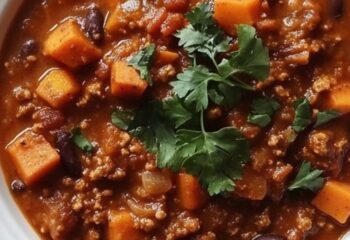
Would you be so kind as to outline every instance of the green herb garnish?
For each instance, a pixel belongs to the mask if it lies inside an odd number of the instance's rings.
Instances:
[[[179,44],[188,52],[193,64],[178,75],[174,81],[169,84],[173,87],[173,97],[162,102],[156,101],[147,101],[136,110],[130,122],[123,120],[123,114],[114,113],[114,123],[125,129],[134,136],[143,141],[147,150],[156,154],[157,158],[157,166],[161,168],[169,168],[175,171],[183,170],[197,177],[203,186],[207,188],[210,195],[234,190],[234,181],[241,178],[243,169],[243,164],[249,160],[249,143],[239,131],[233,127],[221,128],[208,132],[204,123],[204,113],[211,104],[230,107],[239,102],[244,90],[253,90],[251,86],[241,80],[242,74],[261,80],[268,76],[269,68],[269,58],[267,49],[262,45],[262,41],[257,37],[255,29],[247,25],[239,25],[237,29],[239,50],[229,53],[229,43],[232,39],[226,36],[218,27],[212,17],[212,12],[207,4],[202,4],[186,14],[189,24],[186,28],[179,31],[176,35],[179,39]],[[212,61],[207,64],[197,64],[197,57],[204,57]],[[221,56],[217,53],[226,53]]]
[[[317,113],[316,119],[316,123],[315,123],[314,127],[318,127],[329,122],[334,119],[339,117],[340,115],[341,117],[341,113],[338,112],[334,110],[329,110],[325,111],[322,111]]]
[[[123,130],[127,130],[129,125],[133,118],[133,111],[131,110],[125,110],[117,109],[113,111],[111,118],[112,123],[119,128]]]
[[[312,121],[312,110],[310,102],[305,98],[301,98],[303,99],[296,100],[294,103],[295,112],[295,116],[294,120],[292,124],[292,129],[296,131],[296,132],[300,132],[304,130],[309,126]]]
[[[151,44],[146,47],[133,56],[132,57],[129,61],[129,64],[139,71],[142,79],[148,82],[151,87],[153,84],[149,70],[150,64],[151,64],[156,47],[155,44]]]
[[[308,162],[304,161],[302,164],[296,177],[293,181],[289,186],[288,189],[291,191],[298,189],[310,190],[314,192],[320,189],[324,182],[324,178],[320,175],[324,172],[323,171],[316,169],[312,170],[311,168],[311,164]]]
[[[72,131],[72,139],[76,146],[78,146],[83,152],[87,154],[91,154],[93,151],[93,146],[89,140],[83,135],[80,128],[74,128]]]
[[[280,108],[280,104],[276,101],[272,99],[266,99],[262,98],[264,99],[258,99],[253,101],[252,106],[251,104],[252,109],[251,113],[248,116],[248,122],[254,124],[255,124],[261,127],[265,127],[271,122],[274,112]]]

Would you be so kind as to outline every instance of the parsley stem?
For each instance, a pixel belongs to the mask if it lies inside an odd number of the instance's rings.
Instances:
[[[215,59],[215,56],[211,54],[210,56],[209,56],[215,67],[218,72],[219,70],[219,68],[217,63]]]
[[[204,110],[201,110],[200,123],[201,127],[201,131],[204,133],[206,133],[205,127],[204,124]]]

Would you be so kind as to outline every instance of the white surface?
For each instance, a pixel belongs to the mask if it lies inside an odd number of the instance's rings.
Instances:
[[[14,202],[6,185],[2,171],[0,171],[0,240],[34,240],[39,239],[35,233],[26,221]],[[22,1],[23,0],[0,0],[0,50],[8,28],[14,16]],[[0,160],[3,160],[0,155]]]
[[[18,208],[13,200],[7,187],[4,178],[2,170],[0,172],[0,240],[34,240],[39,239],[33,230],[26,221]],[[22,1],[23,0],[0,0],[0,49],[1,49],[4,38],[6,34],[7,30],[19,7]],[[350,233],[349,233],[341,240],[350,240]]]

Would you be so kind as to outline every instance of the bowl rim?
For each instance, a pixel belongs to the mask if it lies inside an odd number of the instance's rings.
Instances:
[[[6,181],[3,170],[1,167],[0,174],[0,216],[1,214],[0,223],[0,227],[1,239],[12,240],[18,239],[25,240],[29,240],[40,239],[25,217],[22,213],[20,209],[17,205],[6,183]],[[0,53],[3,49],[5,45],[3,45],[12,22],[16,15],[23,1],[24,0],[0,0]],[[2,157],[0,155],[0,161],[3,161]]]
[[[3,170],[3,169],[0,165],[0,229],[1,239],[12,240],[29,240],[40,239],[40,238],[22,212],[12,195],[8,186],[7,185]],[[2,52],[8,31],[20,8],[24,0],[0,0],[0,53]],[[350,230],[339,240],[350,240]],[[0,155],[0,161],[3,161],[2,157]]]

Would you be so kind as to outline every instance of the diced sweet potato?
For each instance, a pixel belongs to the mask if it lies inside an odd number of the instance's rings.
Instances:
[[[134,68],[130,66],[125,62],[121,61],[117,61],[112,65],[111,80],[111,90],[112,94],[120,98],[127,99],[137,99],[141,97],[148,86],[147,82],[141,79],[139,74]]]
[[[135,228],[134,227],[132,218],[129,212],[125,211],[111,211],[109,215],[109,219],[107,235],[107,239],[110,240],[139,240],[144,239],[144,238],[141,232]]]
[[[220,26],[226,31],[232,35],[235,31],[235,24],[254,24],[257,20],[261,12],[261,0],[214,0],[214,17]]]
[[[8,145],[7,150],[11,156],[14,164],[19,174],[22,179],[27,185],[31,185],[35,183],[47,175],[58,166],[60,161],[60,157],[56,150],[52,147],[42,135],[39,135],[30,131],[26,131],[11,143]]]
[[[76,81],[70,74],[63,70],[57,69],[53,69],[41,80],[36,90],[37,95],[44,100],[51,106],[54,108],[59,108],[63,107],[66,103],[70,102],[80,91],[80,85]]]
[[[102,57],[102,53],[84,34],[75,20],[71,19],[64,22],[51,32],[48,37],[44,43],[44,54],[52,57],[56,60],[64,64],[73,69],[74,69],[87,64],[95,61]]]
[[[340,182],[331,180],[333,181],[327,181],[323,188],[318,192],[317,196],[313,199],[312,204],[318,209],[323,212],[332,217],[340,223],[342,224],[346,222],[350,215],[350,185]]]
[[[180,173],[177,177],[177,196],[179,200],[180,204],[183,209],[190,210],[195,210],[201,208],[205,203],[208,197],[206,193],[202,188],[197,178],[185,173]]]
[[[173,63],[175,61],[179,58],[179,54],[178,53],[166,50],[157,50],[155,54],[155,64],[161,66]]]
[[[331,90],[329,94],[329,101],[327,105],[328,108],[336,110],[343,113],[347,113],[350,112],[350,85],[346,84],[342,85],[339,85]]]
[[[238,196],[252,200],[263,200],[265,197],[267,193],[267,183],[266,179],[262,177],[249,168],[245,168],[244,173],[241,180],[236,181],[236,187],[235,192]]]
[[[130,0],[129,0],[121,4],[117,4],[116,7],[111,13],[106,22],[105,26],[105,30],[108,34],[113,35],[119,32],[121,32],[121,30],[126,28],[130,22],[135,22],[139,20],[142,16],[142,11],[140,1]]]

